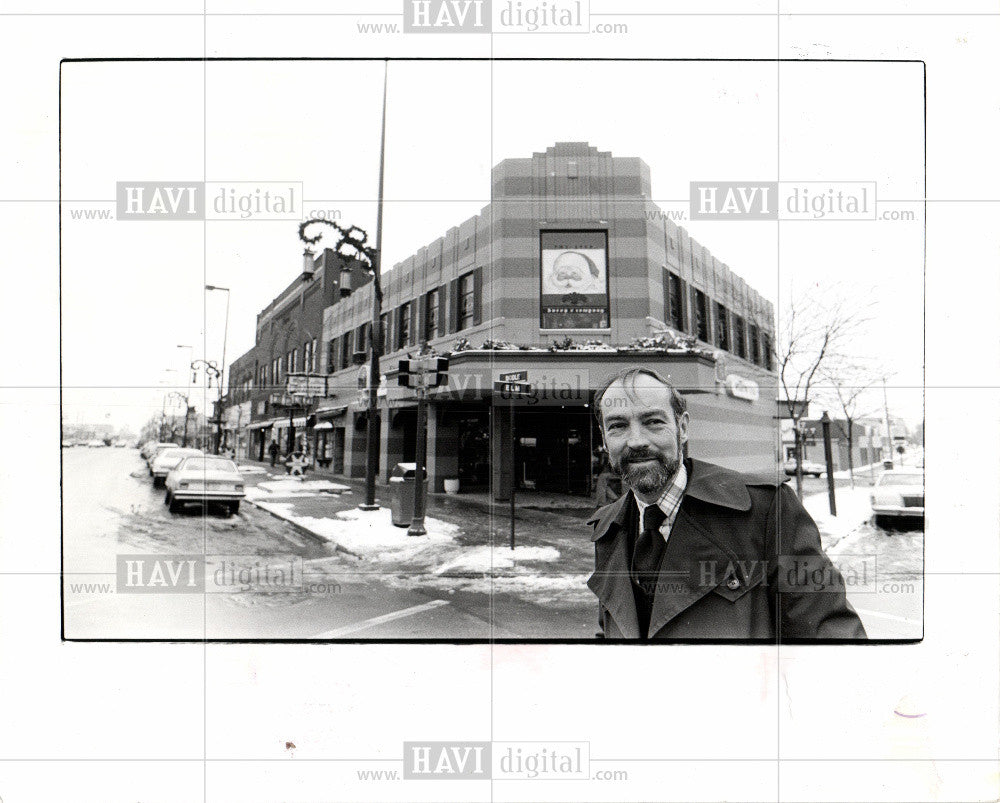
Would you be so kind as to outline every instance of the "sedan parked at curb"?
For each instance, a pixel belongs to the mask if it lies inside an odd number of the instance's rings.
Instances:
[[[179,512],[186,503],[195,503],[206,505],[214,502],[226,505],[230,514],[238,514],[240,502],[245,496],[245,487],[243,478],[234,462],[220,456],[203,455],[183,458],[167,476],[165,482],[166,487],[165,502],[172,513]]]
[[[821,464],[808,461],[803,461],[802,466],[802,474],[805,476],[813,476],[819,478],[825,473],[825,466]],[[793,458],[785,462],[784,467],[785,474],[788,476],[794,476],[796,473],[796,467],[797,461]]]
[[[924,471],[917,469],[886,470],[876,482],[871,495],[871,505],[877,524],[882,518],[924,517]]]
[[[204,455],[200,449],[174,447],[157,451],[150,465],[150,470],[153,477],[154,488],[162,486],[169,472],[175,468],[184,458]]]

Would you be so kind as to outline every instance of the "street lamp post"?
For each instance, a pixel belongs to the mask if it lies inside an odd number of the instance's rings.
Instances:
[[[188,379],[185,398],[185,415],[182,442],[182,447],[186,447],[188,440],[188,428],[190,388],[191,384],[190,379],[190,374],[188,374]],[[193,362],[193,347],[189,345],[182,345],[178,344],[177,349],[189,349],[189,362]]]
[[[228,325],[230,294],[230,289],[226,287],[217,286],[206,284],[205,291],[218,291],[226,293],[226,306],[223,347],[221,364],[218,370],[219,392],[219,397],[217,415],[217,432],[215,454],[221,454],[223,431],[222,433],[223,399],[224,388],[223,379],[225,368],[227,338],[228,336]]]
[[[830,515],[837,516],[835,496],[835,484],[833,468],[832,443],[831,434],[831,420],[827,411],[824,411],[821,419],[828,490]]]
[[[210,387],[213,376],[221,386],[221,371],[214,361],[199,359],[191,363],[192,372],[197,372],[199,366],[203,368],[207,378],[209,387]],[[221,391],[220,389],[218,423],[221,428]],[[217,439],[215,454],[219,454],[219,443]],[[217,429],[217,436],[222,434]]]

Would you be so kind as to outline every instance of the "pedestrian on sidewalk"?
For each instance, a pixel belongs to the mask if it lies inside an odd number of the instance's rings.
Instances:
[[[279,448],[277,442],[272,438],[269,445],[269,451],[271,464],[272,468],[276,466],[276,460],[279,452]]]
[[[684,398],[656,371],[636,365],[611,378],[595,396],[595,410],[612,467],[622,476],[624,495],[598,510],[592,520],[596,570],[587,584],[599,599],[600,637],[627,639],[672,639],[685,638],[776,639],[867,639],[865,628],[846,598],[844,578],[823,551],[818,528],[793,492],[776,474],[752,476],[687,457],[689,415]]]

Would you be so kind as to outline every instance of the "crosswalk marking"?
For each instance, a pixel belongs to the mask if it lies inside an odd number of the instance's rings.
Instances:
[[[315,638],[320,639],[336,638],[388,622],[418,614],[427,611],[449,604],[448,600],[434,600],[429,602],[403,609],[387,614],[366,619],[356,623],[318,634]]]

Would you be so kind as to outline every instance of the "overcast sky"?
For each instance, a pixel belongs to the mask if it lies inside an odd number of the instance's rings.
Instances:
[[[616,156],[639,156],[651,167],[654,200],[665,209],[687,209],[688,182],[704,180],[875,181],[883,209],[913,209],[913,222],[689,222],[688,231],[781,310],[793,293],[838,285],[875,307],[876,317],[857,341],[858,355],[876,357],[893,372],[890,407],[913,423],[921,418],[923,214],[923,84],[920,64],[784,63],[779,74],[772,62],[391,62],[389,71],[384,267],[395,264],[488,204],[490,167],[504,158],[526,157],[559,141],[585,141]],[[162,62],[143,64],[69,64],[63,71],[63,195],[66,208],[108,208],[119,180],[301,181],[305,191],[304,211],[337,210],[343,222],[366,227],[374,241],[382,62],[236,62],[203,64]],[[72,220],[63,212],[63,359],[67,421],[106,420],[136,428],[161,408],[165,380],[186,388],[187,343],[198,357],[221,359],[225,296],[201,292],[204,282],[231,287],[227,363],[253,345],[255,314],[300,272],[302,247],[295,223],[289,221],[181,223]]]

